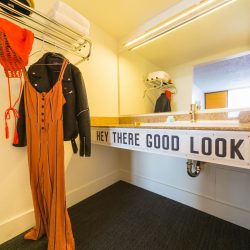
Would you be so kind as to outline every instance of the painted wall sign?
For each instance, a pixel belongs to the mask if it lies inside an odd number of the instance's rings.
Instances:
[[[212,162],[220,164],[242,167],[246,168],[250,168],[250,132],[219,131],[189,130],[178,130],[156,129],[114,128],[92,127],[92,143],[127,149],[160,154],[185,158],[207,162]]]

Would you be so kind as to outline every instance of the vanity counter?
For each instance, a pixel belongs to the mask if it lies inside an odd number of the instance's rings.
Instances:
[[[175,130],[173,129],[184,130],[205,130],[226,131],[243,131],[247,132],[248,130],[250,133],[250,123],[236,123],[234,124],[230,123],[226,124],[226,123],[222,124],[216,123],[193,123],[188,124],[185,122],[182,124],[178,123],[174,123],[167,124],[169,123],[150,123],[130,124],[110,124],[92,125],[92,127],[114,128],[121,128],[150,129],[170,129]]]
[[[108,146],[125,149],[160,154],[208,162],[250,169],[250,157],[249,153],[250,147],[250,123],[239,123],[238,120],[200,120],[196,122],[192,122],[185,120],[178,120],[172,123],[167,123],[161,120],[150,117],[147,121],[129,120],[129,123],[120,123],[125,119],[109,118],[92,120],[91,134],[93,144]]]
[[[172,113],[143,115],[128,116],[112,117],[95,117],[91,118],[91,126],[94,127],[118,128],[153,129],[159,129],[182,130],[196,130],[233,131],[237,131],[250,132],[250,114],[247,118],[245,123],[240,123],[238,118],[229,118],[228,112],[217,112],[215,113],[199,113],[197,121],[193,122],[190,121],[190,115],[187,113],[173,113],[174,115],[176,121],[170,123],[166,121],[168,115],[172,114]]]

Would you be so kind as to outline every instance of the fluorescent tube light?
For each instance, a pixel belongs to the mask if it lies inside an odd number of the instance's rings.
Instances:
[[[144,34],[133,40],[125,44],[125,47],[130,47],[131,51],[145,45],[161,37],[166,34],[178,29],[208,14],[220,9],[221,8],[236,1],[237,0],[225,0],[223,1],[213,0],[202,1],[199,5],[196,5],[193,7],[181,13],[173,18],[154,28],[150,30]],[[215,2],[216,2],[216,4],[212,6],[208,6],[210,5]],[[184,19],[176,24],[173,23],[175,23],[182,19]]]

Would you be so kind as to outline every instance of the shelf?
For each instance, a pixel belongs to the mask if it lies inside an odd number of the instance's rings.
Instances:
[[[170,93],[176,93],[176,88],[174,84],[169,82],[164,82],[163,80],[159,79],[156,79],[152,80],[147,80],[145,81],[146,91],[148,90],[159,89],[165,91],[163,90],[168,90],[172,92]]]
[[[15,22],[19,23],[24,26],[31,30],[34,34],[35,38],[46,43],[57,47],[81,58],[81,61],[88,60],[91,54],[92,44],[91,40],[85,36],[56,21],[52,19],[40,12],[19,2],[15,0],[9,0],[13,3],[29,11],[32,15],[28,16],[0,2],[0,6],[19,16],[12,15],[1,9],[0,14],[8,19],[10,19]]]

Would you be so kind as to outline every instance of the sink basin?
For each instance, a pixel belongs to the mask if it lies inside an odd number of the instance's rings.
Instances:
[[[163,126],[172,127],[170,126],[177,127],[232,127],[240,125],[238,124],[240,123],[236,120],[202,120],[194,122],[186,121],[182,121],[168,122],[150,123],[141,123],[140,126],[146,126],[144,127],[151,126],[155,126],[159,127]]]

